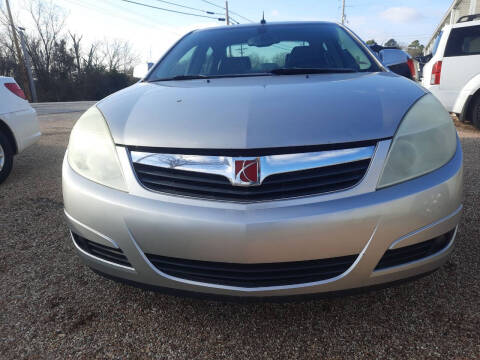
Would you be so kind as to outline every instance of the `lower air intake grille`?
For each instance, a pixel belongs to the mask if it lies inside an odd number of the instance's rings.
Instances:
[[[379,270],[399,265],[402,265],[412,261],[416,261],[434,254],[444,249],[450,242],[453,236],[455,230],[451,230],[451,231],[433,239],[416,244],[392,250],[387,250],[374,270]]]
[[[275,286],[306,283],[329,279],[342,274],[351,266],[357,257],[357,255],[306,261],[275,263],[245,264],[201,261],[164,257],[156,255],[146,254],[150,262],[159,270],[168,275],[183,279],[213,284],[246,287],[256,287]]]
[[[102,245],[88,240],[72,232],[72,236],[77,246],[86,252],[92,255],[102,259],[108,261],[125,266],[131,267],[131,265],[126,257],[123,253],[121,249],[118,249]]]

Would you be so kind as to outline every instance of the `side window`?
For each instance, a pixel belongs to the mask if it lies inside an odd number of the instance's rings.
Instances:
[[[367,56],[360,48],[351,37],[347,35],[344,31],[338,31],[338,35],[339,43],[342,49],[353,58],[358,65],[360,70],[367,70],[371,68],[372,64]]]
[[[445,52],[445,57],[459,56],[474,55],[480,55],[480,26],[470,26],[472,27],[467,27],[452,29],[450,36],[448,40]]]
[[[441,39],[443,34],[443,32],[442,30],[436,38],[435,38],[433,47],[432,52],[432,57],[436,53]]]

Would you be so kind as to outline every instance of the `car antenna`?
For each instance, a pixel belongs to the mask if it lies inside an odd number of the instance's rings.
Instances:
[[[260,23],[263,25],[266,24],[266,21],[264,17],[264,10],[262,14],[262,19]]]

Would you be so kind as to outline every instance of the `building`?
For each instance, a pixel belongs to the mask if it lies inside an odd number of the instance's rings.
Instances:
[[[435,30],[432,36],[427,44],[425,48],[425,54],[430,54],[435,40],[445,25],[447,25],[456,23],[461,16],[476,14],[480,13],[480,0],[453,0],[453,2]]]

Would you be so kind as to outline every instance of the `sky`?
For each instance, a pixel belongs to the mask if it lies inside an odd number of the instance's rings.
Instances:
[[[130,41],[142,61],[156,61],[177,40],[191,29],[222,25],[225,23],[214,19],[178,14],[145,7],[122,0],[52,0],[55,4],[64,9],[67,15],[66,26],[70,31],[84,35],[85,42],[92,42],[105,39],[124,39]],[[426,43],[453,0],[346,0],[346,25],[365,40],[374,39],[379,43],[383,43],[393,37],[401,43],[408,44],[417,38],[422,43]],[[229,9],[237,14],[230,13],[233,19],[242,23],[248,22],[245,18],[259,22],[264,11],[266,21],[309,21],[314,20],[341,21],[341,0],[229,0]],[[161,0],[130,0],[148,5],[216,17],[223,17],[225,1],[219,0],[168,0],[169,2],[207,11],[217,12],[220,14],[211,15],[171,5]],[[28,19],[21,9],[23,1],[11,1],[13,12],[18,14],[19,22],[28,28]]]

